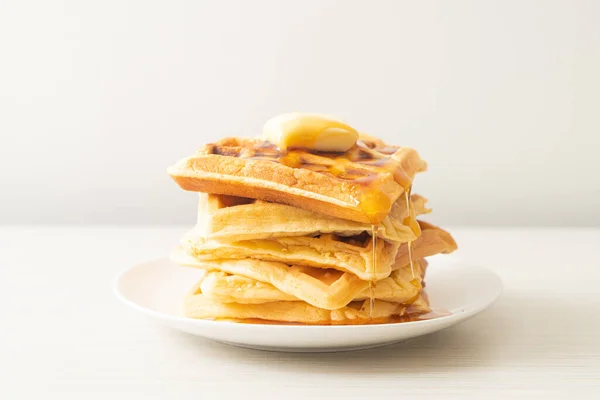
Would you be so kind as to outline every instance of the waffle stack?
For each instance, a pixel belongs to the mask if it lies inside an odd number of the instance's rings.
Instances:
[[[386,323],[429,312],[429,303],[423,287],[428,255],[453,252],[457,246],[449,233],[417,218],[430,212],[425,198],[411,192],[413,177],[427,168],[415,150],[388,145],[373,137],[359,134],[356,142],[346,151],[322,151],[309,147],[284,149],[275,143],[256,138],[229,138],[207,145],[193,156],[181,160],[169,169],[169,174],[182,189],[199,192],[197,225],[183,237],[172,258],[177,264],[204,269],[205,273],[184,297],[184,315],[195,318],[261,323],[339,324]],[[309,136],[315,132],[305,129],[303,134]]]

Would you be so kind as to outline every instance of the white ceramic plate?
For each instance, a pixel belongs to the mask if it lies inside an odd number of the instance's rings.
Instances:
[[[265,350],[312,352],[337,351],[361,349],[385,345],[438,331],[463,321],[486,309],[501,295],[502,283],[497,275],[485,268],[466,265],[448,256],[437,256],[429,259],[430,264],[427,270],[427,290],[433,310],[449,310],[453,315],[428,320],[391,324],[354,326],[312,326],[244,324],[229,322],[191,319],[182,316],[181,308],[184,294],[201,278],[202,270],[177,266],[166,259],[160,259],[129,268],[119,275],[114,284],[114,290],[118,298],[128,306],[170,327],[195,335],[234,345]]]

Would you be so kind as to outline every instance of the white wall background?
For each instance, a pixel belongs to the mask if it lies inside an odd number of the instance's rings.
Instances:
[[[195,223],[195,195],[180,190],[166,174],[166,167],[204,143],[226,135],[256,135],[266,119],[278,113],[296,110],[338,114],[360,129],[397,144],[414,146],[431,165],[428,173],[419,177],[414,190],[427,196],[435,210],[431,220],[441,224],[600,225],[600,1],[242,1],[0,1],[0,223]]]

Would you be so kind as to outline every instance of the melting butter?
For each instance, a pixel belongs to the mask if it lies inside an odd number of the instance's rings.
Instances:
[[[311,150],[333,152],[344,152],[351,148],[357,141],[359,134],[355,129],[338,119],[326,115],[294,112],[280,115],[270,119],[263,127],[263,140],[267,141],[277,146],[280,151],[285,151],[289,148],[301,148]]]

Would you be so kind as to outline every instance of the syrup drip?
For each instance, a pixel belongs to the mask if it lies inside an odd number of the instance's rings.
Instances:
[[[441,310],[435,310],[425,313],[414,313],[408,312],[401,316],[397,316],[380,318],[372,318],[364,320],[358,320],[352,323],[356,325],[377,324],[392,324],[419,321],[440,318],[452,315],[450,311],[439,309]],[[239,323],[269,325],[292,325],[301,326],[310,325],[312,324],[307,324],[295,322],[275,321],[253,318],[245,319],[230,319],[225,318],[216,320],[230,321]],[[335,325],[325,323],[323,324],[313,324],[316,325]]]
[[[410,261],[411,272],[413,280],[415,279],[415,275],[413,262],[412,251],[412,241],[409,241],[407,247],[408,247],[409,263]],[[410,206],[410,193],[412,189],[412,185],[408,190],[405,190],[405,194],[406,206],[410,217],[412,214]]]
[[[372,280],[370,281],[369,288],[370,289],[369,293],[370,297],[369,306],[369,318],[373,318],[374,299],[375,283],[375,274],[377,262],[376,251],[377,236],[376,235],[376,226],[372,224],[372,269]]]

